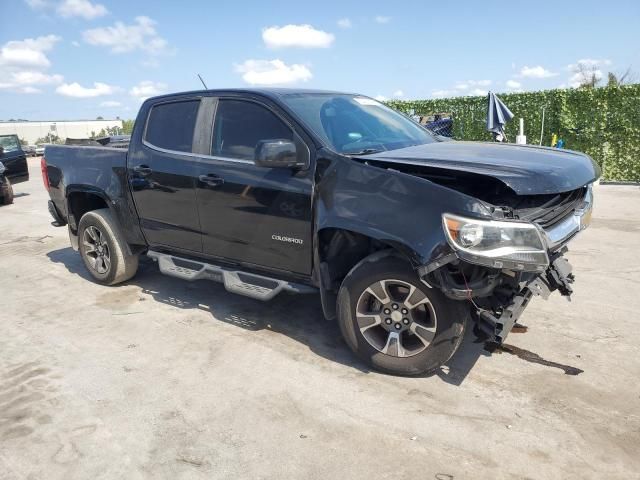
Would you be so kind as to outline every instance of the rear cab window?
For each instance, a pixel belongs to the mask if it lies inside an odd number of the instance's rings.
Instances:
[[[192,152],[193,140],[200,100],[186,100],[162,103],[152,106],[148,118],[145,130],[144,141],[151,146],[167,150],[179,152]]]

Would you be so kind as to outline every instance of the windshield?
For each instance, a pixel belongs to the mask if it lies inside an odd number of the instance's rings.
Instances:
[[[15,151],[20,149],[20,146],[18,138],[16,135],[8,135],[6,136],[0,136],[0,146],[2,146],[5,152],[10,152]]]
[[[438,141],[431,134],[419,125],[383,104],[368,97],[344,94],[318,93],[301,93],[282,95],[284,101],[303,122],[337,152],[345,154],[364,154],[387,150],[391,150]]]

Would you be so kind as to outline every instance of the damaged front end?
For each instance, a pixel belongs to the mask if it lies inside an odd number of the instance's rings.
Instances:
[[[555,290],[570,299],[574,279],[571,266],[564,256],[568,249],[566,245],[575,235],[589,225],[593,204],[592,187],[588,186],[548,198],[524,199],[520,205],[494,208],[494,220],[483,220],[448,214],[443,214],[443,227],[452,252],[427,265],[418,268],[418,273],[430,286],[438,288],[449,298],[469,301],[479,329],[488,336],[489,341],[500,343],[504,341],[533,296],[540,296],[545,299]]]

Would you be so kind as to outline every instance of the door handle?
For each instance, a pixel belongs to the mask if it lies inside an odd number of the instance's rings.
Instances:
[[[133,171],[143,176],[147,176],[151,174],[152,173],[152,169],[146,165],[141,165],[133,167]]]
[[[212,174],[208,174],[206,175],[200,175],[199,178],[200,181],[210,187],[217,187],[223,184],[224,180],[220,177],[216,175]]]

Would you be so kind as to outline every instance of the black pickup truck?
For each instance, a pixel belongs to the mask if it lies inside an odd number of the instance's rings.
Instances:
[[[204,279],[222,282],[228,291],[267,301],[281,292],[303,293],[318,291],[326,319],[337,319],[348,347],[377,369],[394,374],[415,375],[432,371],[447,361],[459,347],[465,328],[472,324],[491,341],[501,343],[533,296],[547,297],[553,291],[570,296],[573,274],[564,256],[567,242],[589,224],[592,206],[592,184],[600,175],[599,167],[586,155],[571,151],[506,144],[459,142],[437,137],[412,120],[374,100],[360,95],[306,90],[260,89],[252,90],[209,90],[175,94],[147,99],[140,109],[127,151],[101,147],[47,146],[42,163],[44,182],[50,193],[49,209],[58,225],[68,225],[71,240],[95,280],[108,285],[124,282],[136,274],[140,254],[156,259],[161,272],[188,280]]]
[[[26,155],[22,148],[17,135],[0,135],[0,205],[12,203],[14,198],[13,186],[11,185],[28,181],[29,177]]]

